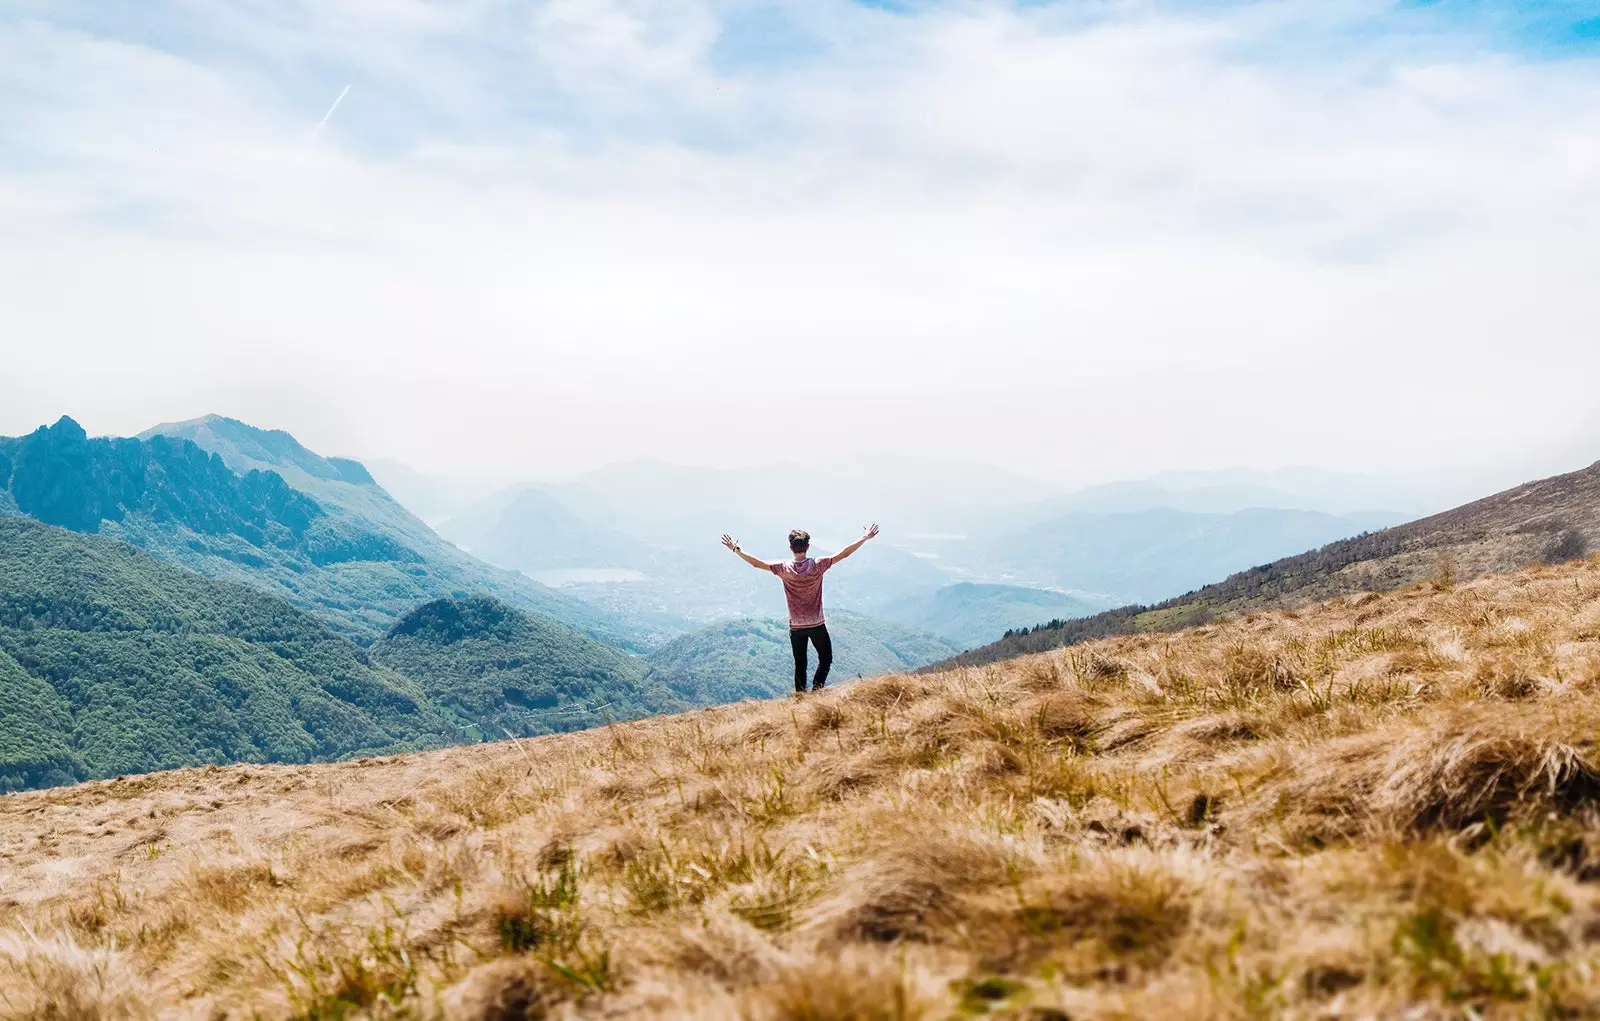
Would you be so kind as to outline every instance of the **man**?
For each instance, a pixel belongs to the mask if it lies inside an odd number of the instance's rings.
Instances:
[[[767,563],[743,552],[737,541],[727,534],[722,535],[722,543],[752,566],[778,575],[784,585],[789,616],[791,645],[795,666],[795,693],[797,697],[806,692],[807,643],[815,644],[819,663],[810,689],[814,692],[824,689],[832,661],[831,640],[825,624],[822,602],[822,577],[830,567],[854,553],[867,541],[878,534],[878,525],[872,524],[858,540],[829,558],[813,559],[808,556],[810,537],[806,530],[794,529],[789,534],[789,545],[794,557],[791,562]]]

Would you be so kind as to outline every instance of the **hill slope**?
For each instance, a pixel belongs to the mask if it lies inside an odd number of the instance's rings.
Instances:
[[[432,706],[414,683],[369,663],[363,651],[314,618],[277,599],[166,566],[130,546],[14,517],[0,518],[0,791],[200,763],[247,761],[303,762],[365,753],[437,746],[458,736],[452,719]]]
[[[437,600],[417,608],[400,620],[371,651],[372,660],[413,678],[438,704],[452,708],[475,726],[476,734],[498,739],[505,734],[529,736],[598,725],[613,719],[629,719],[687,707],[662,689],[646,690],[642,661],[550,622],[529,616],[486,596],[457,600]]]
[[[211,1019],[215,1017],[682,1018],[729,1021],[1129,1018],[1588,1018],[1600,1000],[1600,758],[1600,562],[1469,582],[1342,598],[1330,604],[1172,635],[1125,637],[976,670],[870,680],[800,702],[750,704],[574,734],[355,763],[188,771],[0,798],[0,999],[16,1017]]]
[[[777,621],[746,618],[715,624],[673,640],[650,655],[645,679],[648,684],[663,685],[686,703],[704,705],[787,694],[793,692],[793,660],[787,625]],[[829,611],[828,626],[836,652],[829,683],[836,684],[857,678],[909,670],[950,654],[959,647],[938,636],[845,611]],[[815,651],[808,652],[810,669],[816,670]]]
[[[1289,608],[1343,593],[1384,590],[1438,576],[1465,578],[1517,569],[1532,563],[1570,561],[1600,547],[1600,466],[1599,462],[1583,470],[1534,482],[1428,518],[1344,540],[1241,572],[1191,593],[1149,606],[1135,605],[1009,637],[954,658],[949,665],[976,665],[1110,635],[1178,629],[1253,610]]]

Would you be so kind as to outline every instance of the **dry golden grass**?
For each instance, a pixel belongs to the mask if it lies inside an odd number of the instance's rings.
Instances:
[[[870,679],[802,702],[753,703],[559,737],[317,767],[234,766],[143,776],[0,798],[0,1019],[693,1017],[779,1021],[948,1018],[1573,1017],[1600,1015],[1600,755],[1600,561],[1263,614],[1176,635],[1127,637],[945,675]]]

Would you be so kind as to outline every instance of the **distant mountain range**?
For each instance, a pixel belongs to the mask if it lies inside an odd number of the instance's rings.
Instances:
[[[1398,516],[1380,513],[1337,516],[1313,511],[1256,508],[1220,514],[1158,509],[1116,514],[1068,513],[985,540],[972,541],[969,556],[1021,583],[1101,593],[1115,601],[1153,601],[1181,592],[1244,567],[1396,523]]]
[[[772,558],[781,557],[787,528],[773,534],[770,520],[764,540],[755,524],[741,521],[735,513],[678,519],[674,530],[660,524],[646,528],[613,511],[577,509],[582,503],[561,487],[524,486],[505,490],[440,525],[440,533],[492,563],[564,585],[563,589],[625,618],[666,629],[672,622],[663,617],[677,614],[698,622],[746,616],[767,617],[784,613],[781,586],[730,555],[717,541],[723,531],[737,532],[753,549],[764,548]],[[885,544],[872,544],[828,579],[831,604],[871,612],[894,599],[930,592],[949,581],[947,576],[924,560]],[[831,538],[818,534],[815,544],[820,554],[856,537]],[[652,502],[665,514],[675,513],[664,496]],[[653,540],[624,529],[637,528]]]
[[[477,478],[443,477],[422,473],[399,461],[388,458],[375,458],[362,462],[378,484],[396,500],[428,525],[436,527],[439,523],[465,510],[503,488],[503,484]]]
[[[1207,500],[1228,491],[1250,494],[1247,502],[1201,509],[1223,511],[1262,507],[1278,507],[1341,514],[1377,510],[1403,513],[1410,518],[1443,508],[1435,492],[1407,480],[1360,473],[1328,470],[1301,466],[1263,470],[1238,467],[1215,470],[1183,470],[1159,472],[1146,482],[1177,495],[1208,494]]]
[[[373,641],[419,602],[484,592],[617,645],[642,649],[658,643],[660,634],[458,550],[391,498],[356,461],[318,456],[281,431],[262,430],[228,418],[210,417],[157,427],[136,438],[89,438],[70,417],[23,437],[0,438],[0,489],[17,512],[76,531],[103,533],[137,545],[163,560],[210,577],[258,587],[318,613],[338,629],[362,642]]]
[[[439,533],[463,549],[485,557],[493,563],[531,575],[544,570],[578,567],[639,567],[655,564],[656,550],[647,543],[582,516],[546,487],[518,486],[493,494],[441,523]]]
[[[1061,513],[1076,512],[1107,514],[1131,513],[1164,509],[1206,514],[1228,514],[1246,510],[1261,509],[1308,511],[1338,515],[1373,513],[1376,506],[1389,509],[1375,512],[1388,517],[1398,516],[1402,513],[1389,504],[1361,505],[1353,495],[1341,499],[1332,494],[1313,496],[1257,484],[1243,483],[1218,483],[1173,489],[1150,480],[1136,480],[1101,485],[1078,491],[1039,505]]]
[[[1133,605],[1012,636],[954,657],[949,664],[976,665],[1109,635],[1182,629],[1240,612],[1289,608],[1347,593],[1387,590],[1431,579],[1444,584],[1486,573],[1516,570],[1535,563],[1573,560],[1600,548],[1600,464],[1582,470],[1526,484],[1452,510],[1365,535],[1330,543],[1316,550],[1263,564],[1183,595],[1150,605]]]
[[[829,580],[829,604],[942,634],[964,644],[983,644],[1011,629],[1089,613],[1124,602],[1162,599],[1235,570],[1404,520],[1402,512],[1331,513],[1298,505],[1338,506],[1330,493],[1345,477],[1301,469],[1286,478],[1323,492],[1313,499],[1266,486],[1277,474],[1229,472],[1214,486],[1185,475],[1167,486],[1133,481],[1064,495],[1035,480],[969,464],[878,459],[814,466],[778,465],[760,469],[717,470],[644,462],[611,466],[562,485],[513,486],[439,524],[440,533],[492,563],[524,572],[630,620],[669,630],[673,613],[698,621],[781,615],[783,607],[777,588],[721,551],[716,536],[731,531],[758,555],[781,559],[787,526],[807,527],[820,553],[849,541],[868,515],[884,524],[885,535]],[[962,582],[1007,586],[1006,610],[994,592],[958,613],[951,604],[975,598],[972,590],[942,591]],[[1350,475],[1353,492],[1377,492],[1381,486]],[[1042,615],[1027,621],[1029,603],[1037,603]]]
[[[1089,616],[1105,608],[1105,604],[1057,592],[1020,586],[959,583],[939,589],[928,595],[895,601],[881,608],[878,613],[886,620],[937,634],[963,648],[984,644],[1007,631],[1032,626],[1053,620]]]

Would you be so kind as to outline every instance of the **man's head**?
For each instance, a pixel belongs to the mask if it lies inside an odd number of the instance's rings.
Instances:
[[[800,529],[793,529],[788,536],[789,546],[792,552],[798,555],[806,553],[809,547],[810,541],[809,533]]]

